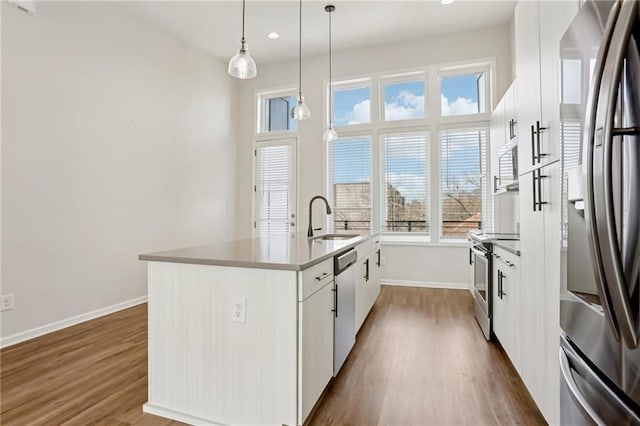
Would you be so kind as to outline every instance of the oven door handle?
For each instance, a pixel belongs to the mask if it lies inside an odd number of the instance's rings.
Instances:
[[[487,253],[477,249],[474,247],[471,248],[471,249],[474,254],[480,257],[487,259],[488,257]]]

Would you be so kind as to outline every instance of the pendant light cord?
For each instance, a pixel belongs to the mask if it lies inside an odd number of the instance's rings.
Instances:
[[[244,49],[245,39],[245,0],[243,0],[242,5],[242,37],[241,41],[242,45],[242,49]]]
[[[332,16],[332,11],[329,11],[329,110],[330,117],[329,124],[330,128],[333,127],[333,122],[332,101],[333,96],[332,91]]]
[[[299,100],[302,96],[301,88],[302,80],[302,0],[300,0],[299,5]]]

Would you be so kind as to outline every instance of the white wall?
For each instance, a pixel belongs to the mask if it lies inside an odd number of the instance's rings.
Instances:
[[[15,294],[15,309],[1,313],[3,342],[13,335],[146,295],[146,264],[136,259],[140,253],[234,238],[235,219],[235,126],[231,115],[235,83],[226,73],[226,64],[175,39],[161,29],[129,15],[117,5],[93,2],[38,2],[36,16],[29,16],[2,2],[2,294]]]
[[[334,79],[427,65],[441,64],[473,59],[495,57],[497,64],[497,81],[496,100],[502,97],[512,80],[511,32],[508,24],[470,32],[423,39],[371,48],[334,53]],[[312,113],[312,119],[300,123],[300,140],[298,146],[298,230],[305,230],[308,223],[307,202],[314,194],[324,194],[324,184],[326,152],[322,139],[323,129],[323,101],[322,94],[323,80],[328,77],[328,56],[304,58],[303,65],[303,93]],[[385,250],[387,262],[383,278],[389,280],[433,282],[444,282],[459,284],[467,282],[467,270],[459,267],[459,261],[465,259],[466,247],[451,248],[416,246],[407,247],[387,246]],[[252,149],[254,125],[247,116],[246,125],[239,126],[237,173],[238,185],[237,208],[237,234],[247,237],[251,235],[252,217]],[[298,60],[276,64],[258,64],[258,77],[254,80],[241,83],[239,106],[249,111],[255,111],[255,91],[283,87],[297,87]],[[322,210],[314,210],[314,218],[322,217]],[[425,259],[439,259],[438,265],[433,265]],[[334,40],[334,46],[339,48],[339,40]],[[412,263],[408,259],[425,261]]]

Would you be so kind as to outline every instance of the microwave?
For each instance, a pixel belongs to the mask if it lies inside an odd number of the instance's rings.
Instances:
[[[498,175],[494,177],[494,193],[503,190],[515,190],[518,186],[518,148],[517,143],[510,143],[505,145],[498,150]]]

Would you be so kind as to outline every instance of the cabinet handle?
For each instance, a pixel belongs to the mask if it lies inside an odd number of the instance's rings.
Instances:
[[[514,139],[516,135],[515,130],[515,125],[518,123],[515,121],[516,120],[512,118],[510,121],[510,140]]]
[[[469,265],[472,265],[473,263],[473,253],[471,248],[469,248]]]
[[[502,261],[509,267],[514,267],[514,263],[511,262],[507,260]]]
[[[502,299],[502,273],[498,268],[498,295],[499,299]]]
[[[321,281],[332,273],[329,272],[326,272],[320,275],[321,276],[317,276],[314,278],[318,281]]]
[[[495,175],[493,177],[493,191],[494,193],[497,192],[498,182],[499,177]]]
[[[369,259],[366,259],[365,264],[366,270],[365,275],[364,277],[365,281],[369,281]]]
[[[333,286],[335,287],[331,290],[334,292],[334,309],[332,309],[332,312],[334,312],[336,319],[338,316],[338,285],[337,283]]]
[[[535,148],[535,129],[533,125],[532,124],[530,128],[531,134],[531,147],[532,161],[531,159],[532,166],[534,166],[536,162],[537,158]]]
[[[533,171],[532,174],[532,191],[533,207],[533,211],[536,212],[538,204],[537,205],[536,187],[536,183],[537,179],[536,172],[538,171]]]
[[[540,135],[542,131],[544,131],[548,129],[547,127],[541,127],[540,125],[540,121],[536,121],[536,137],[537,155],[536,157],[538,165],[541,161],[542,157],[549,155],[541,153],[541,139]]]
[[[546,202],[542,201],[542,196],[541,185],[542,179],[549,177],[547,175],[543,175],[542,176],[540,168],[536,171],[537,173],[537,194],[538,202],[537,200],[538,211],[542,211],[542,206],[546,204],[548,204],[548,202]]]
[[[379,267],[381,266],[381,249],[378,249],[377,252],[377,261],[376,266]]]

